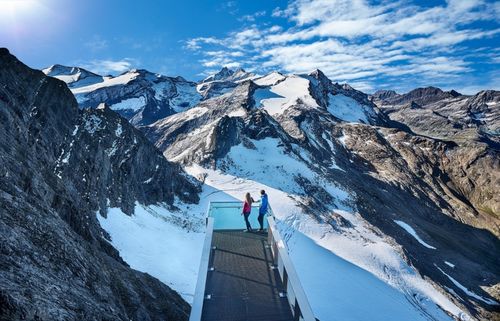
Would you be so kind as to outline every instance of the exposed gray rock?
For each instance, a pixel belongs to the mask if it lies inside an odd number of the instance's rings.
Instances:
[[[372,95],[371,96],[372,99],[377,100],[386,100],[400,95],[395,91],[393,90],[378,90]]]
[[[178,166],[168,163],[140,133],[123,119],[107,108],[94,110],[79,111],[76,100],[64,83],[25,66],[5,49],[0,50],[0,180],[0,320],[187,320],[190,307],[176,292],[149,275],[132,270],[121,259],[97,221],[96,212],[104,213],[109,198],[109,205],[122,207],[127,213],[132,213],[135,200],[144,203],[162,202],[171,206],[174,195],[186,201],[197,201],[197,187],[182,172]]]
[[[197,89],[202,95],[204,99],[208,99],[222,95],[231,91],[240,83],[246,80],[252,79],[256,77],[256,75],[252,73],[248,72],[241,68],[235,69],[237,70],[232,70],[224,66],[220,71],[214,74],[209,76],[203,80],[198,84]]]
[[[475,141],[483,142],[497,149],[500,145],[500,91],[482,91],[472,96],[461,95],[454,91],[446,92],[434,87],[413,90],[407,94],[380,100],[374,100],[380,109],[394,122],[405,126],[414,133],[442,140],[450,140],[460,144]],[[409,110],[407,106],[419,106]]]

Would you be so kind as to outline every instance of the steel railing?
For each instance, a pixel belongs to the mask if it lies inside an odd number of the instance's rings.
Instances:
[[[295,320],[313,321],[317,320],[314,315],[306,295],[303,289],[298,276],[291,260],[288,254],[288,250],[278,230],[273,216],[268,216],[268,221],[269,225],[268,230],[268,243],[271,247],[274,263],[279,272],[285,291],[284,296],[285,294],[291,307]]]
[[[204,242],[202,255],[200,264],[193,303],[189,320],[192,321],[200,321],[202,316],[202,312],[206,285],[208,268],[211,252],[211,248],[213,232],[213,227],[214,221],[212,217],[207,217],[206,234]]]

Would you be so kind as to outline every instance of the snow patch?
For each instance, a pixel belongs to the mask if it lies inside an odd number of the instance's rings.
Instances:
[[[179,292],[186,301],[192,302],[195,289],[198,270],[204,239],[204,233],[187,229],[182,227],[183,223],[189,218],[188,209],[185,204],[183,210],[175,212],[161,206],[152,205],[147,207],[136,203],[135,213],[129,217],[118,208],[108,208],[107,218],[102,217],[99,213],[96,214],[102,228],[109,233],[112,245],[119,251],[122,258],[134,269],[150,274]]]
[[[369,123],[367,116],[368,111],[368,107],[362,105],[352,98],[346,96],[341,94],[335,95],[329,94],[329,100],[327,109],[331,114],[340,119],[349,122],[358,122]]]
[[[176,112],[180,112],[192,107],[199,103],[202,97],[198,92],[195,87],[187,83],[178,83],[176,85],[177,91],[177,95],[170,100],[170,105],[172,109]]]
[[[121,102],[112,105],[109,107],[113,110],[130,110],[137,111],[144,107],[146,104],[146,100],[144,96],[139,96],[141,97],[134,97],[120,101]]]
[[[394,222],[404,229],[410,234],[421,244],[427,248],[436,250],[436,248],[430,245],[421,239],[416,232],[411,226],[404,222],[399,220],[394,220]]]
[[[308,106],[313,107],[318,107],[317,103],[309,93],[309,80],[298,76],[289,76],[285,79],[277,84],[265,89],[257,89],[254,94],[254,100],[258,105],[266,110],[271,115],[281,114],[286,108],[295,104],[299,100]]]
[[[275,85],[280,81],[284,80],[286,77],[283,75],[277,72],[273,72],[269,74],[260,78],[254,80],[254,84],[255,83],[260,86],[271,86]]]
[[[116,130],[115,131],[115,135],[118,137],[120,137],[123,132],[123,130],[121,125],[120,122],[117,126]]]
[[[75,94],[79,94],[88,93],[96,90],[101,88],[127,84],[128,83],[136,78],[140,74],[137,72],[127,72],[127,73],[120,75],[116,77],[104,77],[104,81],[102,82],[86,86],[76,88],[72,88],[71,91]]]
[[[95,131],[100,129],[100,124],[101,126],[102,121],[98,116],[94,115],[90,115],[85,121],[84,128],[88,133],[93,134],[95,133]]]
[[[444,275],[448,277],[453,284],[459,288],[466,294],[469,296],[481,301],[489,305],[499,305],[499,303],[495,301],[481,296],[468,289],[452,277],[449,275],[436,265],[435,265],[437,269],[443,273]]]
[[[73,131],[71,135],[74,136],[77,134],[79,127],[79,125],[75,125],[75,129]]]
[[[456,267],[455,266],[455,264],[453,264],[447,261],[444,261],[444,263],[452,268]]]

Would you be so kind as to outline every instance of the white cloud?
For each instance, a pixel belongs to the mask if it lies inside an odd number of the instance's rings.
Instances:
[[[104,75],[111,74],[121,73],[128,70],[132,69],[136,65],[138,64],[137,60],[129,58],[125,58],[120,60],[111,60],[107,59],[101,60],[93,60],[89,62],[85,63],[77,64],[80,66],[95,73]]]
[[[389,79],[396,86],[403,86],[402,82],[412,78],[429,85],[449,81],[456,81],[457,77],[473,70],[466,42],[497,36],[500,32],[498,24],[499,5],[481,0],[448,0],[445,4],[431,7],[420,7],[405,0],[373,4],[363,0],[292,0],[286,8],[274,8],[272,17],[287,19],[290,27],[253,24],[240,30],[229,32],[225,38],[197,38],[188,40],[186,47],[205,56],[201,61],[206,67],[241,64],[244,68],[254,68],[260,72],[275,69],[293,73],[304,73],[319,68],[334,81],[348,81],[366,89],[374,88],[379,79]],[[491,64],[498,60],[498,52],[491,55],[495,45],[485,46],[474,53],[475,57],[489,52]],[[483,21],[489,21],[489,27],[481,28]],[[207,51],[207,45],[215,49]],[[238,52],[237,57],[231,52]]]
[[[239,18],[238,20],[243,21],[254,22],[257,18],[265,16],[266,12],[267,11],[258,11],[253,14],[247,15],[245,15]]]

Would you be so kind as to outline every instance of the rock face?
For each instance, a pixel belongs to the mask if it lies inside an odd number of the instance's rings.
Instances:
[[[463,145],[416,134],[412,123],[397,123],[386,116],[370,101],[368,96],[345,85],[334,84],[318,70],[308,75],[288,76],[276,73],[241,83],[232,91],[221,96],[205,100],[195,107],[141,128],[168,159],[188,166],[195,164],[239,177],[258,177],[263,183],[285,191],[314,218],[348,234],[350,224],[332,212],[330,208],[343,208],[331,186],[336,186],[352,195],[351,203],[373,227],[402,246],[406,258],[422,275],[430,280],[452,300],[476,318],[484,320],[498,318],[499,282],[500,221],[498,212],[500,179],[499,151],[487,143],[479,142]],[[420,99],[412,100],[407,113],[426,108],[427,104],[436,104],[440,99],[431,96],[436,93],[455,103],[466,98],[468,102],[479,100],[478,106],[490,106],[496,96],[493,92],[472,99],[431,89],[409,95]],[[425,247],[398,225],[397,221],[407,222],[421,235],[432,241],[433,250]],[[306,171],[314,173],[322,182],[307,178]],[[444,259],[460,266],[459,270],[444,264]],[[477,297],[467,295],[461,286],[477,293]],[[268,177],[279,177],[287,183],[279,184]],[[400,97],[394,93],[386,93],[379,97]],[[263,167],[257,167],[252,161],[264,163]],[[484,126],[495,126],[485,120]]]
[[[451,187],[451,193],[445,189],[445,193],[455,200],[454,209],[459,215],[461,220],[475,226],[488,229],[498,236],[500,235],[500,227],[498,221],[500,214],[500,195],[496,192],[500,187],[499,161],[498,152],[500,144],[500,91],[482,91],[472,96],[465,96],[453,91],[445,92],[437,88],[430,87],[415,90],[403,95],[393,96],[388,98],[374,99],[384,113],[393,121],[406,127],[409,132],[432,138],[452,147],[447,149],[445,158],[441,162],[441,166],[447,176],[446,186]]]
[[[172,206],[174,196],[186,201],[197,201],[197,186],[190,181],[177,166],[166,161],[141,133],[108,108],[80,111],[73,96],[64,83],[25,66],[5,49],[0,49],[0,190],[0,320],[187,320],[190,307],[178,294],[149,275],[132,270],[122,261],[115,249],[110,246],[106,235],[97,222],[96,211],[106,214],[106,205],[117,206],[132,214],[134,202],[150,203],[161,202]]]

